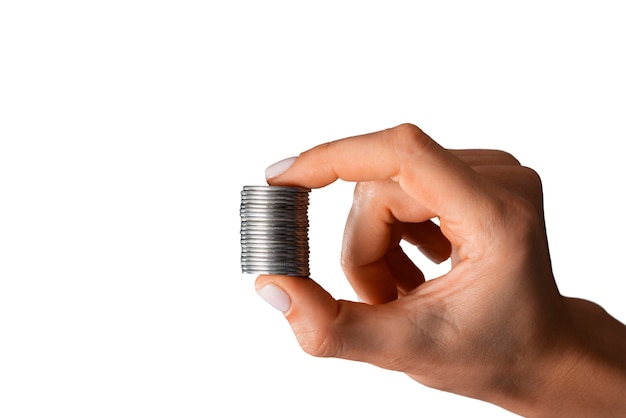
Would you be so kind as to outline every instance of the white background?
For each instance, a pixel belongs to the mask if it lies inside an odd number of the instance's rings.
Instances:
[[[505,417],[513,415],[491,405],[426,388],[400,374],[358,363],[310,357],[301,351],[282,316],[255,295],[252,277],[239,273],[239,192],[244,184],[264,184],[264,167],[322,142],[412,121],[448,148],[498,148],[508,150],[541,174],[544,182],[548,231],[557,281],[563,294],[593,299],[622,321],[626,320],[623,287],[623,238],[626,233],[623,193],[626,98],[624,47],[626,28],[620,2],[463,2],[431,2],[145,1],[3,1],[0,5],[0,417],[237,417],[253,415],[280,417],[358,416],[439,417],[456,415]],[[337,297],[354,299],[337,263],[343,225],[350,203],[352,184],[338,183],[311,194],[311,274]],[[422,264],[430,278],[442,272],[426,264]]]

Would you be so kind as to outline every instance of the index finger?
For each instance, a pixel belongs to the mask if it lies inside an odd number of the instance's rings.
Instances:
[[[274,185],[295,185],[312,188],[323,187],[339,179],[356,182],[391,179],[398,182],[402,188],[413,198],[438,215],[453,221],[464,214],[474,206],[473,202],[482,194],[482,180],[478,174],[458,158],[438,144],[416,126],[409,124],[404,124],[396,127],[373,133],[338,140],[319,145],[301,154],[292,166],[278,176],[267,179],[268,183]]]

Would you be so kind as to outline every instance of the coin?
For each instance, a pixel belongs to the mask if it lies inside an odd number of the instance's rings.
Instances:
[[[240,216],[241,220],[240,238],[241,248],[241,263],[242,273],[261,274],[272,274],[309,277],[308,209],[310,189],[297,187],[279,186],[244,186],[241,192]]]

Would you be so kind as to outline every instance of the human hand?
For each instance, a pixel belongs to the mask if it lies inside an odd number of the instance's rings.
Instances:
[[[353,205],[346,226],[341,260],[346,277],[364,303],[336,300],[312,280],[282,276],[261,275],[255,284],[260,294],[284,312],[302,348],[312,355],[364,361],[388,369],[404,372],[419,382],[435,388],[491,402],[525,415],[565,411],[550,404],[555,399],[564,400],[563,385],[554,383],[574,373],[571,365],[581,359],[579,353],[590,349],[581,339],[576,312],[588,304],[562,298],[553,278],[543,218],[541,181],[535,172],[523,166],[511,155],[502,151],[444,149],[413,125],[402,125],[392,129],[323,144],[268,169],[268,184],[319,188],[340,179],[356,182]],[[399,246],[402,239],[414,244],[437,263],[451,257],[451,270],[441,277],[428,281]],[[567,389],[580,389],[575,380]]]

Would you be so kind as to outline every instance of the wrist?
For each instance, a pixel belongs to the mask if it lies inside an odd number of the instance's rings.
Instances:
[[[623,355],[626,351],[626,327],[597,305],[584,300],[563,298],[566,315],[560,322],[560,326],[551,333],[533,354],[521,362],[517,370],[510,369],[511,374],[506,385],[495,381],[490,402],[497,404],[513,412],[529,417],[547,417],[560,416],[577,417],[626,416],[626,360]]]

